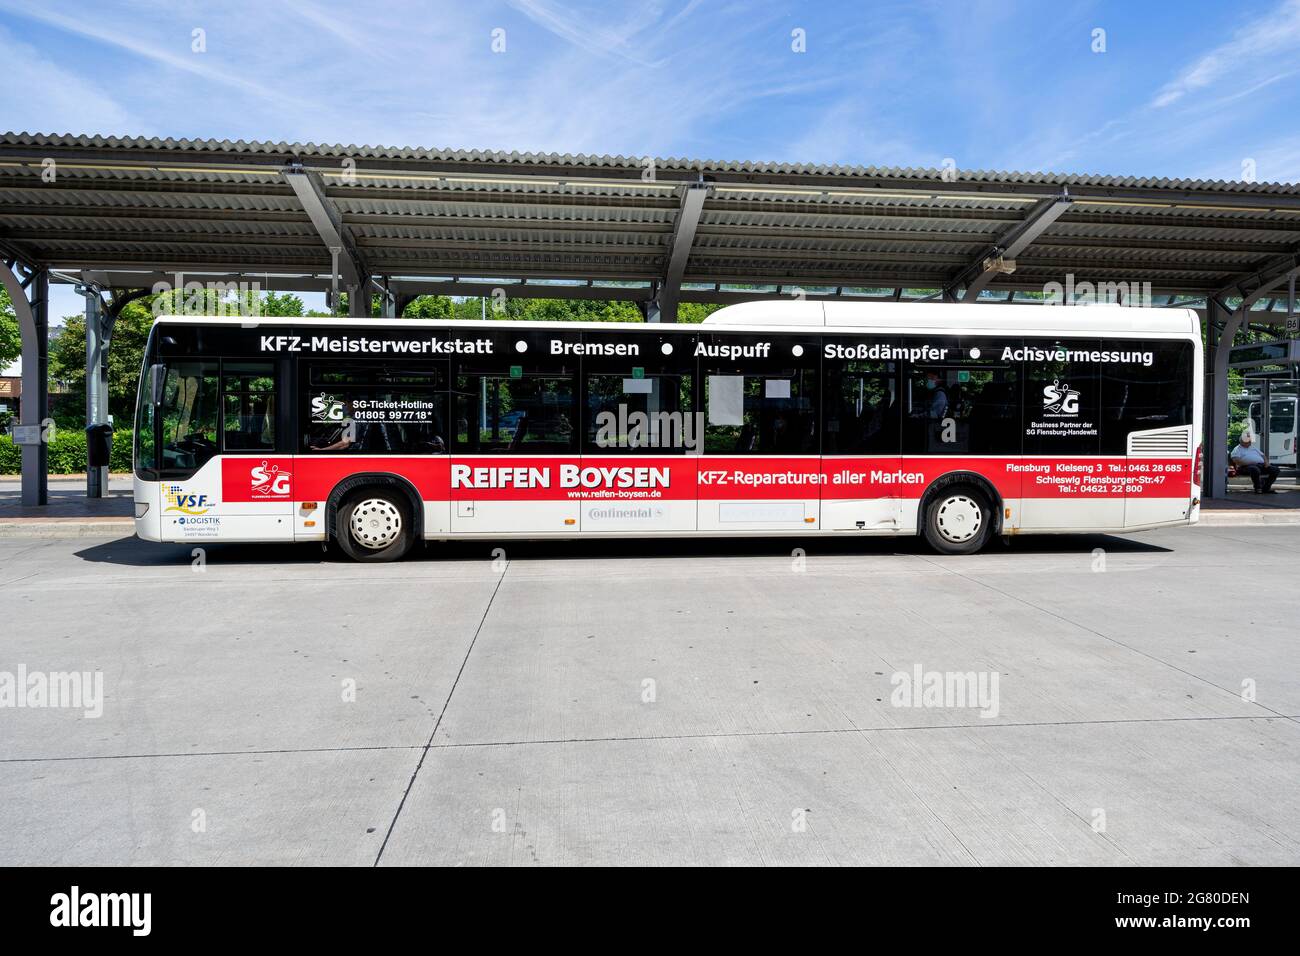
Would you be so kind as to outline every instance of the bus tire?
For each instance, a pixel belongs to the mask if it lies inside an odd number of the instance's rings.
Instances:
[[[334,535],[342,552],[353,560],[361,562],[383,562],[399,560],[409,552],[414,543],[413,522],[409,503],[403,495],[395,489],[373,487],[354,490],[338,507]]]
[[[976,553],[984,547],[994,530],[994,514],[986,494],[976,487],[966,484],[954,484],[942,488],[928,498],[923,519],[923,533],[928,545],[941,554],[963,555]]]

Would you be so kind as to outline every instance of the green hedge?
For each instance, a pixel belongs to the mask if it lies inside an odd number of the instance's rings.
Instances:
[[[86,439],[84,431],[56,428],[54,440],[49,447],[49,457],[48,470],[50,474],[69,474],[84,473],[86,469]],[[120,429],[114,432],[110,468],[111,472],[130,472],[132,467],[132,432],[128,429]],[[18,474],[21,470],[21,449],[14,444],[11,435],[0,435],[0,474]]]

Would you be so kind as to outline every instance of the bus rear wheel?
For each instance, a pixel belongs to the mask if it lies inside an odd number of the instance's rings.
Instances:
[[[385,489],[371,488],[357,491],[348,497],[338,508],[335,529],[335,537],[342,551],[351,559],[362,562],[382,562],[398,560],[407,554],[414,543],[413,524],[409,503],[398,493]]]
[[[938,491],[929,498],[923,520],[923,533],[930,546],[941,554],[973,554],[982,549],[993,532],[994,518],[992,507],[984,493],[971,485],[954,485]]]

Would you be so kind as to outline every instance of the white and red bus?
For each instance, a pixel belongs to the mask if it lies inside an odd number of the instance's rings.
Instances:
[[[331,541],[356,560],[396,560],[420,540],[709,535],[921,535],[941,553],[974,553],[994,535],[1061,532],[1124,532],[1194,523],[1199,509],[1202,355],[1198,317],[1191,310],[979,304],[756,302],[724,308],[699,325],[479,321],[160,318],[148,341],[137,412],[134,491],[137,535],[149,541]]]

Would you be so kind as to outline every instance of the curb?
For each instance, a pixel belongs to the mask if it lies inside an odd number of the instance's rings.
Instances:
[[[1300,511],[1284,510],[1276,511],[1238,510],[1208,511],[1201,510],[1197,525],[1212,527],[1236,527],[1300,525]]]
[[[36,520],[28,519],[21,521],[0,521],[0,539],[26,537],[49,538],[71,538],[128,535],[133,536],[135,531],[133,519],[104,519],[92,521],[82,521],[74,519],[52,520]]]

